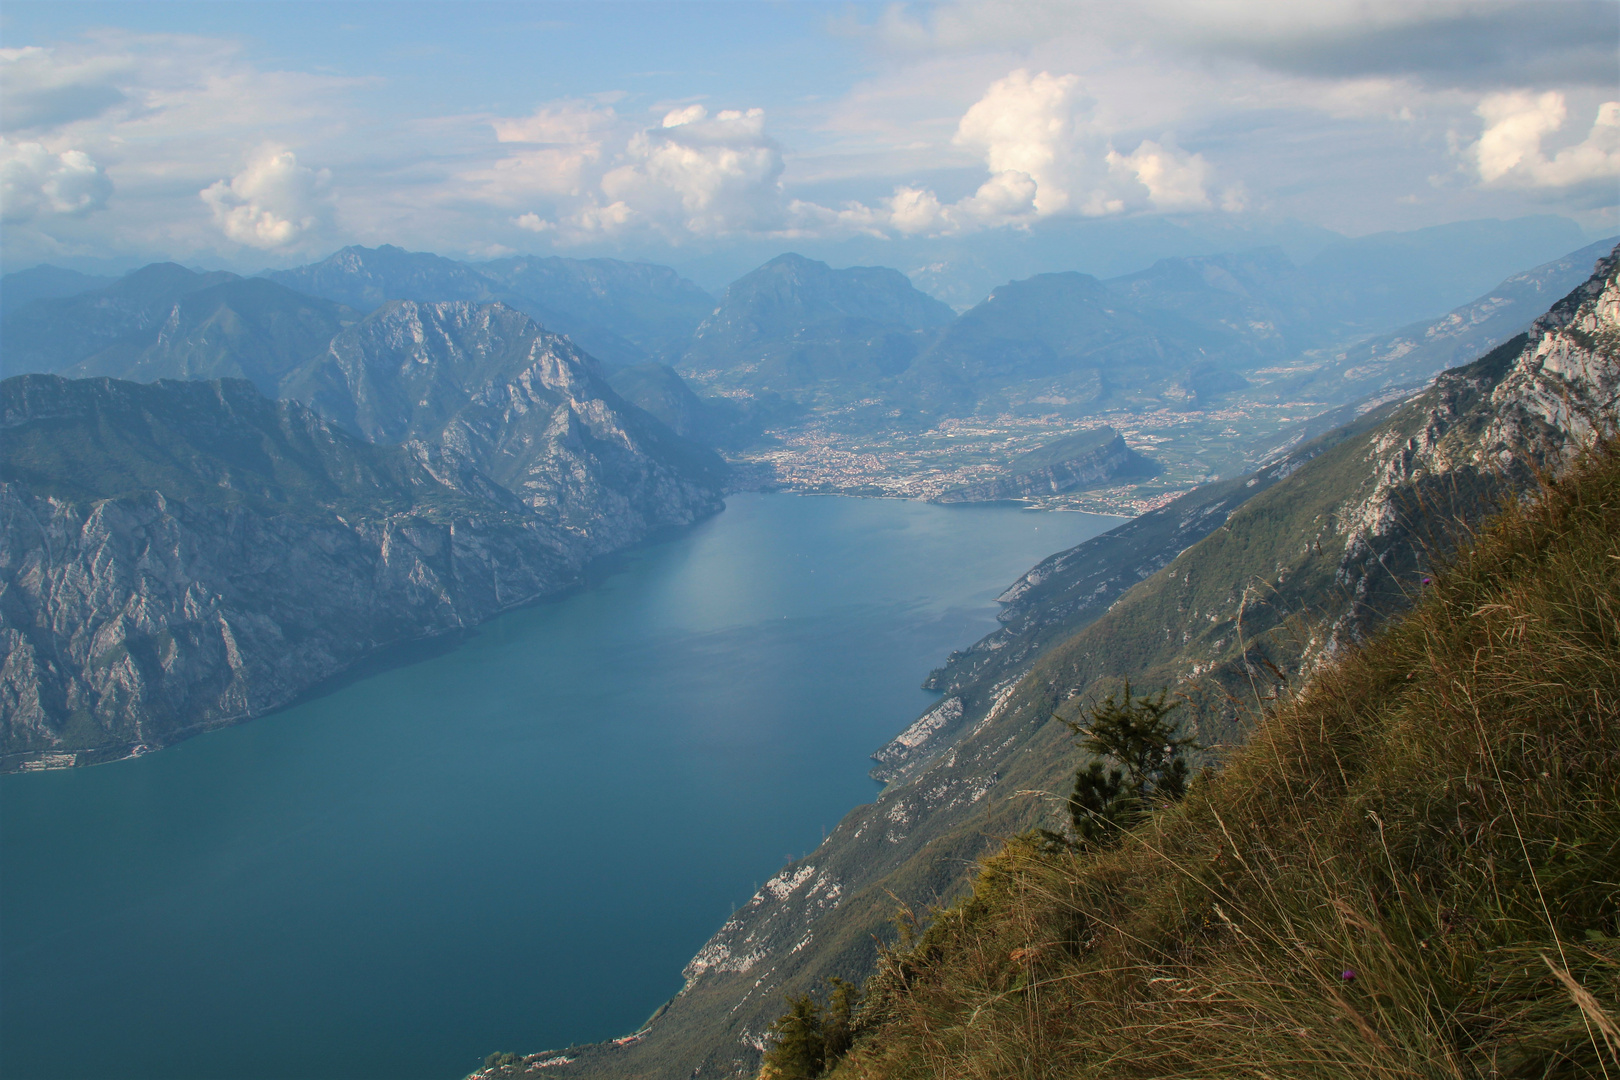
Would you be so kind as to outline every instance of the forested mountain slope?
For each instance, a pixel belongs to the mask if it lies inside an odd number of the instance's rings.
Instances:
[[[855,809],[815,853],[782,869],[687,966],[687,986],[642,1038],[623,1047],[578,1048],[565,1076],[740,1076],[754,1070],[769,1022],[782,1012],[784,993],[812,989],[828,974],[862,979],[876,964],[875,934],[882,934],[899,900],[920,910],[961,890],[978,856],[1030,825],[1056,823],[1050,793],[1065,791],[1074,762],[1067,729],[1051,721],[1054,711],[1074,713],[1130,680],[1141,688],[1164,687],[1185,700],[1183,721],[1205,744],[1242,741],[1260,706],[1421,595],[1432,558],[1505,496],[1529,489],[1538,470],[1555,468],[1612,423],[1620,408],[1620,266],[1613,255],[1524,334],[1468,366],[1448,372],[1422,393],[1322,439],[1253,477],[1188,495],[1152,519],[1133,521],[1137,544],[1110,533],[1039,569],[1016,588],[1009,627],[937,679],[950,693],[930,714],[961,734],[944,746],[928,746],[913,768],[899,754],[897,777],[875,803]]]

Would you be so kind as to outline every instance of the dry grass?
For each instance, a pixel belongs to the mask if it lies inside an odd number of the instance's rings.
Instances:
[[[1084,856],[1020,837],[985,864],[972,895],[939,915],[911,949],[892,955],[871,985],[866,1038],[834,1075],[851,1078],[1257,1077],[1499,1078],[1620,1077],[1620,636],[1620,455],[1607,448],[1529,505],[1508,510],[1428,588],[1412,612],[1376,640],[1319,673],[1303,693],[1273,709],[1243,751],[1112,851]]]

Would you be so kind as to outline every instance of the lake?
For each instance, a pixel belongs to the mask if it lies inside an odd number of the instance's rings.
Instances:
[[[875,797],[868,756],[935,700],[918,683],[948,653],[994,628],[994,596],[1037,560],[1114,526],[1119,519],[1000,506],[946,507],[901,501],[744,493],[712,520],[616,558],[582,591],[503,615],[452,647],[352,679],[318,698],[145,757],[81,770],[0,776],[0,1073],[12,1080],[73,1077],[454,1080],[495,1050],[531,1051],[628,1034],[681,987],[680,968],[782,862],[811,850],[850,808]]]

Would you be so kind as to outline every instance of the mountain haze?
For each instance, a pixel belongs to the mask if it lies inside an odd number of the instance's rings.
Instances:
[[[1413,385],[1482,353],[1527,328],[1555,297],[1562,296],[1586,278],[1589,266],[1614,247],[1614,238],[1589,245],[1564,257],[1511,276],[1471,302],[1458,307],[1438,319],[1416,323],[1356,343],[1334,354],[1320,370],[1272,385],[1272,393],[1299,395],[1339,395],[1369,393],[1397,384]]]
[[[31,268],[5,274],[0,280],[0,316],[37,299],[52,299],[69,297],[104,287],[113,283],[117,279],[112,277],[88,275],[69,269],[42,264]]]
[[[500,301],[530,316],[549,330],[569,336],[584,349],[611,366],[623,366],[660,358],[678,349],[714,305],[710,295],[665,267],[607,259],[515,258],[472,264],[386,245],[377,248],[347,247],[317,264],[262,275],[294,289],[344,304],[366,314],[394,299],[427,302],[464,301],[478,303]]]
[[[715,311],[697,328],[679,363],[682,371],[711,373],[717,384],[796,396],[808,401],[830,394],[834,400],[903,371],[927,343],[929,333],[946,325],[955,316],[947,306],[915,289],[903,274],[883,267],[854,267],[839,270],[792,253],[780,256],[732,283]]]
[[[172,263],[158,263],[141,268],[104,287],[71,296],[36,299],[6,313],[0,332],[4,342],[6,374],[58,371],[82,359],[142,333],[161,322],[184,295],[237,279],[237,275],[224,272],[198,273]]]
[[[322,355],[335,335],[359,318],[353,310],[258,279],[236,279],[192,291],[176,298],[165,317],[127,334],[114,343],[62,369],[64,375],[74,378],[102,376],[145,382],[161,379],[246,378],[267,396],[282,396],[283,384],[300,368]]]

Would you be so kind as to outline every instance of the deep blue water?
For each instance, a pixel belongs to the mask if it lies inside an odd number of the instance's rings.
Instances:
[[[680,987],[682,964],[785,858],[811,850],[848,809],[874,796],[867,757],[932,700],[917,684],[945,654],[993,628],[994,595],[1032,563],[1117,523],[1095,516],[826,497],[739,495],[722,514],[670,540],[630,552],[588,590],[502,616],[450,650],[358,679],[297,707],[139,759],[87,769],[0,777],[0,1074],[8,1078],[455,1078],[496,1048],[529,1051],[629,1033]]]

